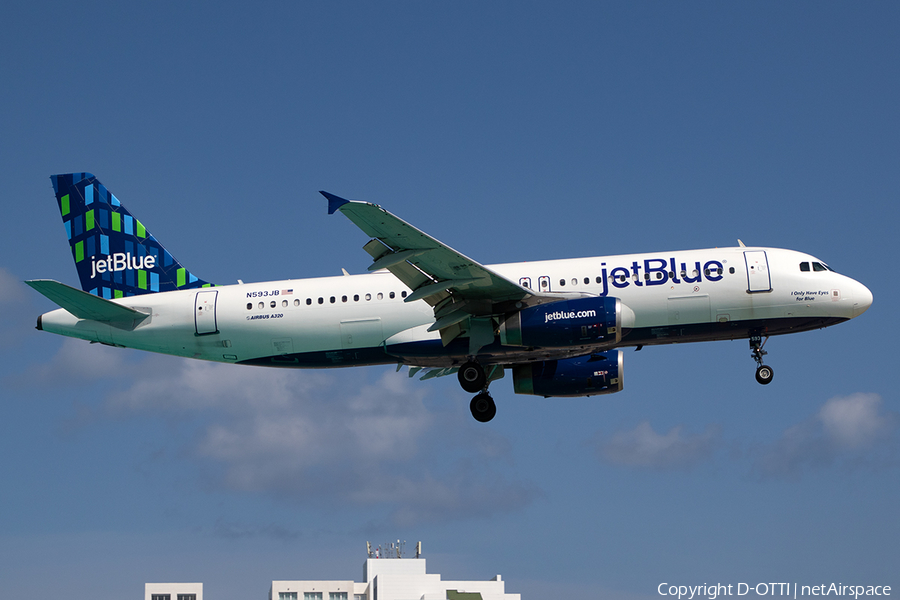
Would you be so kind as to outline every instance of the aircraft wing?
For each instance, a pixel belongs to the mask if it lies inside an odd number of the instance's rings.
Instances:
[[[413,291],[405,299],[406,303],[422,299],[434,307],[436,322],[428,330],[440,330],[445,344],[465,331],[473,338],[493,340],[493,328],[489,317],[529,305],[588,295],[581,293],[555,294],[540,294],[502,276],[432,237],[380,207],[371,203],[350,201],[322,191],[329,202],[329,214],[339,211],[373,239],[363,247],[374,259],[369,271],[387,269]]]

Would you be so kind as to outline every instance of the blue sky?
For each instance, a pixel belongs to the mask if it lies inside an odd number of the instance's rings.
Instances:
[[[366,541],[422,540],[430,571],[455,579],[503,578],[524,597],[652,598],[660,582],[687,584],[778,581],[900,586],[896,565],[900,550],[900,403],[897,396],[896,231],[900,185],[900,8],[890,3],[502,3],[187,3],[33,2],[7,7],[0,45],[0,168],[4,183],[0,241],[0,503],[0,597],[64,594],[73,599],[139,597],[146,581],[202,581],[210,598],[263,598],[272,579],[359,579]],[[20,282],[37,277],[78,284],[48,175],[85,169],[97,175],[191,271],[216,284],[364,272],[366,237],[340,215],[328,217],[319,189],[375,202],[483,263],[748,244],[805,250],[871,288],[876,302],[861,319],[829,329],[769,340],[775,381],[765,388],[756,384],[746,341],[652,348],[626,354],[626,389],[613,397],[557,400],[514,396],[508,379],[492,386],[499,416],[486,426],[474,422],[455,379],[419,382],[389,368],[292,372],[213,365],[98,346],[34,331],[36,315],[54,307]]]

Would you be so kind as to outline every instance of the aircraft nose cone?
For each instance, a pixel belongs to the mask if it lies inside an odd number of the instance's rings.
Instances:
[[[873,301],[873,296],[870,290],[865,286],[861,284],[858,284],[858,288],[853,292],[853,317],[856,317],[864,313],[871,305]]]

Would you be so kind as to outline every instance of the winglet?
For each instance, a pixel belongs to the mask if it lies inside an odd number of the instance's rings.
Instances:
[[[347,200],[325,191],[319,191],[327,199],[329,203],[328,210],[329,215],[333,214],[344,205],[351,202]]]

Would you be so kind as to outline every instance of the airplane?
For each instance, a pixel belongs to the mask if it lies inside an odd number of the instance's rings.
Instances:
[[[223,363],[288,368],[323,368],[393,364],[425,379],[456,374],[462,388],[473,395],[469,410],[477,421],[489,422],[497,412],[488,386],[510,372],[515,393],[554,397],[588,396],[620,392],[624,386],[624,347],[748,338],[759,384],[770,384],[774,370],[763,362],[768,337],[828,327],[862,315],[874,300],[866,286],[835,271],[817,257],[791,250],[740,245],[735,247],[487,265],[476,262],[374,204],[347,200],[325,191],[329,214],[340,212],[371,238],[363,247],[373,260],[366,274],[227,285],[207,283],[182,266],[100,181],[88,172],[50,176],[80,280],[81,290],[53,280],[31,280],[26,283],[62,308],[38,316],[37,329],[97,343]]]

